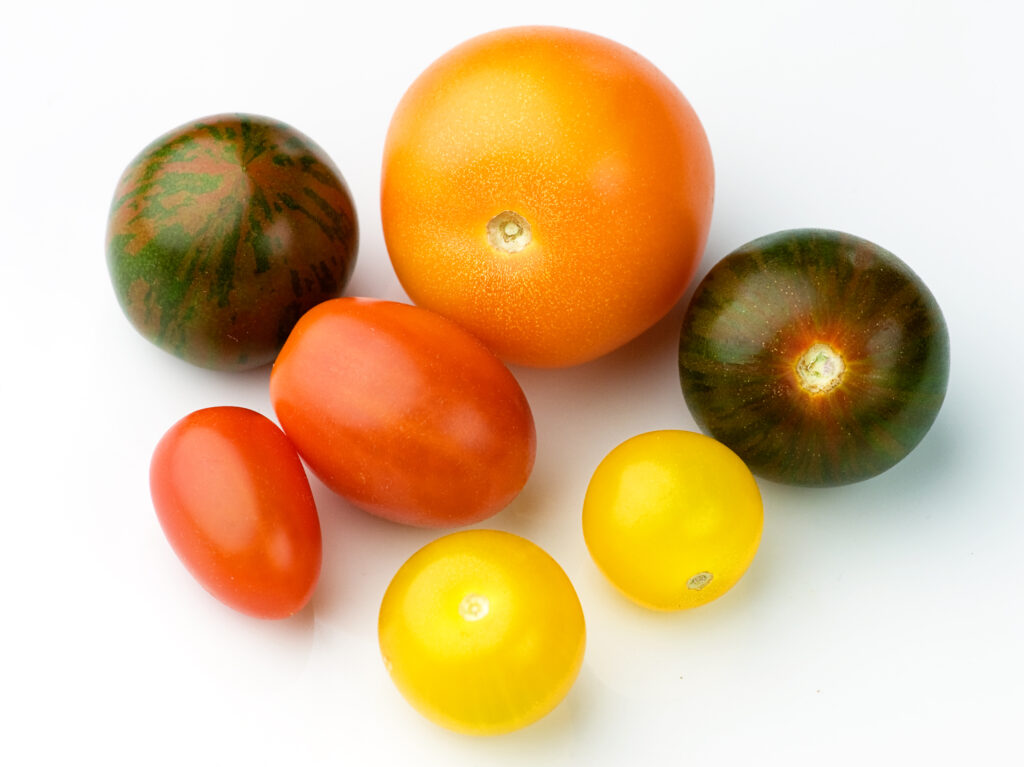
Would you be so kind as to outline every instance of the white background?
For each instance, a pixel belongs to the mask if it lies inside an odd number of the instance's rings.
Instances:
[[[105,764],[529,764],[1019,764],[1024,642],[1019,316],[1024,207],[1019,3],[965,1],[577,3],[528,2],[310,3],[19,3],[5,7],[0,22],[0,171],[4,440],[0,573],[5,617],[0,642],[0,761],[6,764],[76,764],[95,756]],[[906,259],[936,294],[950,326],[953,359],[948,399],[932,431],[910,458],[877,479],[837,490],[794,489],[761,481],[767,511],[763,542],[748,575],[725,598],[693,612],[664,615],[633,607],[613,591],[589,560],[580,531],[581,502],[590,473],[606,452],[630,435],[656,428],[694,428],[678,389],[675,349],[683,303],[650,332],[608,357],[568,371],[514,369],[533,406],[539,439],[537,467],[522,496],[488,524],[527,536],[551,552],[575,582],[588,620],[588,653],[578,682],[562,706],[532,728],[493,740],[458,737],[422,720],[394,690],[378,656],[375,617],[385,586],[402,561],[437,533],[389,525],[354,510],[313,480],[326,543],[322,581],[311,606],[286,622],[257,622],[222,607],[194,583],[163,540],[147,493],[149,453],[167,427],[194,408],[242,404],[271,416],[265,369],[237,376],[192,368],[147,344],[122,317],[106,273],[103,242],[108,205],[121,169],[150,140],[187,120],[225,111],[261,112],[289,122],[321,144],[339,165],[354,192],[363,235],[350,293],[404,300],[383,246],[377,198],[382,141],[397,99],[425,65],[460,41],[490,29],[524,23],[569,25],[614,38],[647,56],[679,85],[704,121],[716,160],[718,197],[701,275],[732,248],[765,233],[798,225],[839,228],[873,240]]]

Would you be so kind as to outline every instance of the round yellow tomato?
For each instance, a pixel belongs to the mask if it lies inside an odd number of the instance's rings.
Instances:
[[[758,486],[744,462],[722,443],[699,434],[674,429],[644,433],[625,441],[605,457],[594,472],[585,495],[582,523],[585,541],[592,558],[608,578],[627,596],[646,607],[664,610],[686,609],[710,602],[728,591],[747,570],[758,548],[763,524],[763,508]]]
[[[449,729],[474,734],[496,734],[518,729],[543,717],[561,701],[571,687],[582,664],[585,641],[584,617],[576,592],[561,567],[538,546],[516,535],[491,530],[470,530],[447,535],[418,550],[398,571],[384,595],[379,616],[379,642],[386,666],[400,692],[424,716]]]

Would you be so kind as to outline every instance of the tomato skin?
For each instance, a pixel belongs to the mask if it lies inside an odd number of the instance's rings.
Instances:
[[[458,526],[476,522],[495,514],[510,503],[528,479],[536,452],[536,433],[528,401],[510,371],[477,339],[442,316],[410,305],[373,299],[339,298],[320,304],[300,319],[271,370],[270,397],[281,425],[314,473],[333,490],[366,511],[393,521],[424,527]]]
[[[477,529],[448,534],[420,549],[397,571],[382,600],[378,628],[380,647],[385,664],[399,691],[420,713],[441,726],[466,734],[491,735],[516,730],[542,718],[558,705],[571,688],[582,665],[586,635],[584,616],[575,589],[557,562],[532,542],[511,533]]]
[[[939,304],[922,280],[898,257],[875,244],[847,233],[820,229],[797,229],[772,233],[739,247],[715,265],[696,289],[681,326],[679,353],[680,382],[688,407],[702,430],[733,448],[756,474],[775,481],[803,486],[837,486],[872,478],[900,462],[924,437],[936,419],[946,394],[950,361],[949,333]],[[828,391],[808,391],[797,366],[812,347],[820,347],[843,362],[840,376]]]
[[[352,198],[344,179],[322,148],[295,128],[270,118],[246,114],[221,114],[195,120],[160,137],[140,153],[123,173],[112,202],[107,231],[107,262],[116,295],[127,318],[143,336],[161,348],[195,365],[222,370],[245,370],[271,363],[300,314],[320,301],[340,295],[354,268],[358,246],[358,221]]]
[[[598,567],[623,594],[645,607],[660,610],[690,609],[717,599],[733,587],[748,569],[759,546],[763,524],[763,508],[759,489],[749,469],[728,447],[704,435],[680,430],[662,430],[637,435],[614,448],[596,468],[585,494],[582,523],[587,548]]]
[[[714,189],[713,161],[707,138],[695,111],[668,77],[636,52],[603,37],[571,29],[537,26],[497,30],[463,42],[430,65],[409,88],[394,113],[385,142],[381,183],[381,217],[388,251],[400,282],[415,303],[446,315],[471,331],[506,361],[544,367],[575,365],[596,358],[629,341],[659,320],[681,297],[703,252],[711,217]],[[518,252],[501,252],[489,240],[489,223],[506,210],[520,215],[530,226],[531,240]]]
[[[224,406],[196,411],[177,422],[159,441],[151,460],[150,479],[152,499],[162,529],[176,554],[199,583],[216,598],[236,610],[260,618],[276,619],[288,617],[302,608],[312,596],[320,574],[322,546],[318,515],[308,481],[295,449],[279,428],[263,415],[244,408]]]

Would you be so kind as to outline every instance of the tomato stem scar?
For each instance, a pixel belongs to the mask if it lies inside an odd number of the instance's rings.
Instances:
[[[687,588],[691,590],[701,590],[711,582],[713,578],[712,572],[703,571],[690,577],[687,582]]]
[[[487,224],[488,239],[493,247],[506,253],[515,253],[524,249],[530,242],[532,238],[532,230],[527,220],[514,211],[506,210],[493,217]]]
[[[841,383],[846,367],[842,356],[829,344],[818,342],[807,349],[797,362],[795,368],[798,381],[801,387],[808,393],[814,395],[824,394],[833,390]]]
[[[476,621],[486,617],[489,611],[489,600],[484,596],[476,593],[472,593],[465,596],[459,604],[458,610],[461,617],[468,621]]]

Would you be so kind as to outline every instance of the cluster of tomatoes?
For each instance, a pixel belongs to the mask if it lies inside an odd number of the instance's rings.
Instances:
[[[256,616],[281,619],[304,607],[315,589],[323,554],[317,513],[303,463],[330,488],[361,509],[397,523],[446,529],[481,522],[507,506],[525,486],[535,459],[536,435],[529,403],[504,361],[539,366],[570,366],[601,356],[648,329],[679,300],[694,272],[707,238],[713,195],[712,157],[700,121],[676,87],[654,66],[630,50],[600,37],[565,29],[516,28],[480,36],[452,50],[427,69],[399,103],[387,137],[380,192],[386,246],[400,281],[416,305],[351,297],[323,300],[291,320],[270,374],[270,397],[279,424],[244,408],[214,407],[187,415],[162,438],[152,458],[152,502],[171,545],[202,586],[230,606]],[[414,555],[395,576],[380,606],[379,635],[383,658],[399,690],[426,716],[452,729],[487,734],[519,728],[547,714],[569,690],[582,663],[586,629],[577,594],[560,566],[538,546],[514,534],[476,529],[444,535]],[[758,486],[742,457],[712,437],[676,430],[639,434],[613,450],[597,468],[587,490],[582,516],[584,540],[597,565],[628,597],[655,609],[682,609],[706,603],[731,589],[752,562],[760,539],[763,514]],[[296,194],[265,199],[257,239],[272,228],[274,211],[315,211],[317,193],[304,203]],[[293,305],[281,306],[277,284],[244,309],[281,324]],[[838,369],[820,343],[805,355],[800,370],[817,379]],[[239,339],[215,324],[204,329],[207,351]],[[183,163],[202,155],[195,133],[172,145]],[[320,161],[291,158],[281,150],[268,168],[306,170]],[[143,291],[133,271],[123,284],[122,304]],[[280,263],[249,271],[254,281],[304,254],[285,254]],[[186,339],[202,307],[178,313]],[[196,278],[193,261],[161,268]],[[110,237],[131,264],[131,239]],[[133,187],[151,195],[155,170]],[[694,398],[708,371],[695,362]],[[173,155],[165,148],[155,153],[164,174]],[[235,131],[252,148],[251,123]],[[203,129],[220,142],[229,128]],[[183,306],[187,285],[175,294],[175,310]],[[703,413],[714,424],[714,401]],[[173,349],[187,358],[188,342]]]

